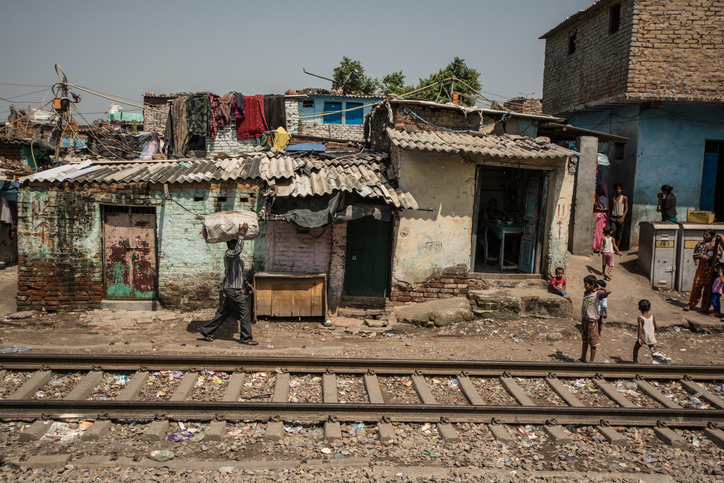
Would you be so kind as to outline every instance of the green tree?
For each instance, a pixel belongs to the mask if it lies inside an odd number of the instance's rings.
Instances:
[[[437,83],[437,88],[432,87],[415,94],[415,97],[446,102],[450,100],[448,96],[452,88],[455,92],[461,93],[460,99],[460,103],[470,106],[475,104],[476,91],[480,91],[481,87],[479,80],[480,73],[476,69],[466,66],[464,59],[455,57],[453,61],[437,73],[431,75],[425,79],[420,79],[417,89],[424,87],[430,84]],[[455,78],[454,83],[449,79],[454,76]],[[442,84],[442,88],[438,87]]]
[[[378,80],[365,75],[365,71],[360,62],[349,58],[343,55],[343,59],[339,66],[334,69],[333,74],[334,83],[333,87],[338,89],[343,87],[345,93],[355,92],[361,94],[372,94],[376,92],[379,86]]]
[[[383,77],[381,81],[379,82],[382,94],[396,94],[400,95],[413,90],[414,86],[405,86],[405,76],[401,70],[400,71],[394,72]]]

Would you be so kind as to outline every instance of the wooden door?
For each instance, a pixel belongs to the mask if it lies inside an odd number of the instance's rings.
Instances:
[[[538,234],[538,228],[540,216],[540,202],[542,179],[540,173],[534,172],[527,172],[525,178],[525,201],[524,208],[525,210],[523,222],[521,243],[519,261],[519,271],[526,273],[534,273],[535,271]]]
[[[105,212],[104,237],[104,270],[105,296],[109,299],[153,299],[156,294],[156,279],[155,208],[106,207]]]
[[[391,223],[383,221],[375,220],[371,215],[348,222],[347,227],[347,246],[345,268],[344,294],[352,296],[383,297],[387,295],[390,279]]]

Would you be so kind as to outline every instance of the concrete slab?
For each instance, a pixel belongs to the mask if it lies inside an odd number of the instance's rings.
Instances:
[[[511,443],[514,441],[514,437],[511,435],[506,426],[494,424],[490,424],[492,425],[488,425],[488,428],[496,440],[506,443]]]
[[[654,427],[654,431],[656,435],[660,440],[666,444],[675,448],[683,449],[687,449],[688,446],[683,438],[679,434],[672,430],[668,428],[662,428]]]
[[[394,428],[391,423],[379,423],[377,424],[379,435],[379,441],[386,443],[393,442],[397,440],[395,435]]]
[[[451,424],[445,424],[440,423],[437,426],[438,431],[442,438],[447,442],[457,443],[461,441],[460,437],[454,428]]]
[[[419,326],[428,327],[435,326],[439,327],[449,325],[466,320],[471,320],[475,317],[472,312],[469,300],[465,297],[457,297],[446,299],[435,299],[431,301],[407,306],[399,307],[395,309],[392,315],[397,322],[407,323]]]
[[[616,445],[623,446],[627,445],[628,441],[625,436],[620,433],[613,427],[602,426],[598,426],[597,429],[611,445]]]
[[[154,300],[102,300],[100,304],[100,309],[103,309],[137,311],[153,311],[160,308],[158,301]]]
[[[265,435],[265,439],[271,441],[281,441],[284,437],[284,426],[282,422],[269,422],[267,425]]]
[[[170,425],[168,421],[153,421],[146,430],[144,434],[145,438],[148,438],[149,441],[160,441],[164,440],[168,431]]]
[[[226,421],[211,421],[205,433],[205,440],[210,441],[218,442],[223,440],[226,430]]]
[[[81,437],[81,441],[95,441],[99,440],[107,433],[113,423],[109,420],[105,420],[103,421],[96,421],[85,431]]]
[[[556,444],[565,444],[572,443],[573,439],[571,433],[565,432],[562,427],[558,426],[549,426],[544,426],[544,431],[554,440]]]
[[[43,437],[49,430],[52,426],[53,422],[51,421],[36,421],[31,425],[20,434],[18,438],[20,442],[25,442],[36,441]]]
[[[331,442],[332,441],[337,441],[342,439],[341,426],[339,422],[333,422],[327,421],[324,425],[324,430],[326,439]]]

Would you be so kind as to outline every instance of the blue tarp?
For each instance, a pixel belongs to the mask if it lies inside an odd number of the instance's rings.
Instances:
[[[293,152],[307,151],[318,152],[326,152],[326,146],[322,144],[314,143],[300,143],[302,144],[289,145],[286,149],[286,151]]]

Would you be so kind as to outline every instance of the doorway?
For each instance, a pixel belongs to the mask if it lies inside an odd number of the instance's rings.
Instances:
[[[706,141],[705,148],[702,177],[700,201],[700,210],[714,212],[716,221],[724,221],[724,190],[721,189],[717,190],[716,187],[724,186],[724,142],[720,141]]]
[[[154,207],[134,207],[104,206],[104,280],[105,298],[110,299],[154,299],[156,295],[156,215]]]
[[[488,166],[479,166],[477,172],[477,182],[476,207],[474,219],[477,228],[473,234],[473,266],[475,272],[492,273],[540,273],[540,263],[542,251],[542,222],[545,218],[545,200],[547,196],[547,172],[541,170]]]
[[[391,222],[377,220],[370,215],[347,222],[347,240],[345,266],[344,294],[348,296],[361,297],[385,297],[389,295],[390,277],[391,229]]]

